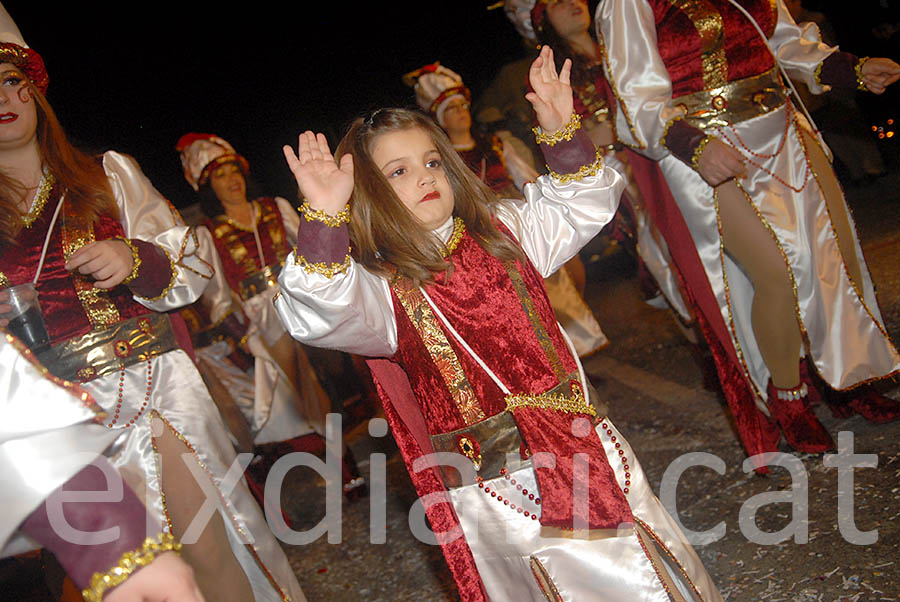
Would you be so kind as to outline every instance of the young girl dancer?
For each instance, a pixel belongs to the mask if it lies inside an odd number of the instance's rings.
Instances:
[[[540,280],[576,253],[614,214],[624,181],[614,170],[604,168],[573,114],[568,61],[558,75],[548,46],[531,67],[532,101],[551,174],[525,187],[526,203],[501,204],[465,166],[439,127],[427,115],[400,109],[380,109],[352,126],[333,158],[323,135],[301,134],[296,154],[286,146],[285,155],[306,200],[295,252],[287,259],[275,305],[292,335],[307,343],[385,358],[371,361],[387,417],[464,600],[578,600],[602,598],[608,600],[722,600],[694,552],[653,495],[627,443],[592,402],[579,363],[554,319]],[[438,471],[435,451],[457,460]]]

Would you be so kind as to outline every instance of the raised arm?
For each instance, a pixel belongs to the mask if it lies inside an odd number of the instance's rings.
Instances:
[[[350,258],[348,222],[350,208],[347,204],[353,189],[352,158],[347,154],[338,165],[332,156],[324,135],[306,132],[300,135],[296,154],[289,146],[284,149],[286,160],[297,181],[301,193],[305,198],[294,252],[289,255],[279,279],[283,291],[275,300],[275,306],[284,324],[294,338],[314,346],[338,349],[362,355],[381,356],[394,354],[397,346],[397,332],[388,284],[383,278],[373,275]]]
[[[532,90],[526,97],[533,104],[539,125],[536,134],[551,174],[539,177],[535,183],[525,185],[526,202],[511,202],[498,208],[497,216],[512,230],[528,256],[542,274],[548,276],[573,256],[614,216],[624,184],[623,178],[614,169],[603,166],[601,157],[585,132],[573,110],[573,100],[569,77],[571,63],[567,60],[558,74],[555,69],[552,49],[546,45],[532,65],[529,75]]]

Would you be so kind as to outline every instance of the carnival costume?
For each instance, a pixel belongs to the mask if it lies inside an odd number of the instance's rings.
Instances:
[[[791,76],[806,83],[815,94],[827,89],[826,84],[855,87],[857,58],[820,43],[816,25],[796,26],[780,0],[741,1],[767,35],[764,40],[740,11],[726,0],[685,1],[665,0],[604,0],[595,15],[605,43],[608,73],[619,102],[617,125],[621,139],[660,164],[677,206],[658,206],[660,224],[690,292],[699,309],[707,338],[719,358],[720,376],[743,443],[751,455],[773,450],[773,424],[767,420],[766,390],[769,373],[759,351],[751,326],[752,283],[723,248],[716,191],[695,170],[709,137],[714,135],[742,153],[748,168],[748,178],[735,182],[775,240],[793,282],[796,313],[811,362],[827,384],[841,391],[898,372],[900,355],[887,335],[848,209],[840,199],[853,233],[852,245],[861,267],[862,282],[853,283],[845,266],[820,180],[807,154],[808,145],[817,145],[810,126],[788,98],[768,45]]]
[[[538,173],[526,158],[530,154],[522,142],[511,135],[506,136],[491,135],[488,140],[472,132],[475,145],[470,148],[454,147],[469,169],[500,198],[522,199],[525,184],[536,180]],[[545,278],[544,285],[557,318],[571,340],[579,356],[586,356],[606,346],[609,341],[566,269],[559,269]],[[417,105],[431,115],[442,126],[443,115],[451,99],[459,97],[471,102],[471,93],[459,75],[436,62],[404,75],[403,82],[415,89]]]
[[[544,150],[554,177],[543,176],[525,188],[526,201],[499,205],[495,215],[500,230],[519,242],[528,260],[504,262],[487,253],[469,233],[461,219],[453,217],[433,232],[446,246],[453,271],[435,274],[433,283],[417,288],[403,276],[389,280],[363,269],[348,253],[349,230],[342,220],[301,222],[297,246],[280,277],[282,292],[274,304],[293,337],[315,344],[383,358],[370,361],[388,421],[464,600],[610,600],[670,600],[648,552],[658,544],[684,583],[688,599],[722,600],[697,557],[653,494],[630,448],[603,413],[593,408],[579,362],[558,325],[543,289],[542,276],[557,269],[613,217],[624,181],[614,170],[602,166],[589,139],[578,129],[572,137]],[[591,463],[590,492],[586,507],[572,508],[573,453],[586,453]],[[556,470],[534,469],[531,461],[544,451],[556,457]],[[447,452],[459,462],[460,473],[446,465],[436,470],[433,452]],[[589,529],[581,537],[570,529],[580,525]]]

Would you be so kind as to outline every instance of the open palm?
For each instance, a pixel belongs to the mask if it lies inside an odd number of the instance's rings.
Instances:
[[[566,59],[559,73],[557,73],[552,50],[549,46],[544,45],[540,54],[531,65],[529,73],[529,81],[533,91],[524,96],[532,105],[535,111],[538,123],[544,132],[553,133],[561,129],[569,120],[573,112],[573,95],[570,83],[571,59]]]
[[[308,130],[299,136],[296,155],[290,146],[284,146],[283,151],[289,167],[294,175],[301,193],[313,208],[334,215],[341,211],[350,199],[354,187],[352,155],[344,155],[338,165],[331,153],[325,136],[321,133],[315,134]]]

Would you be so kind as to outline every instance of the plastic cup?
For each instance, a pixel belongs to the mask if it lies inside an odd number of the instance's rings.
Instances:
[[[0,317],[9,320],[5,330],[19,339],[36,353],[46,350],[50,345],[49,337],[43,319],[38,300],[38,294],[33,284],[28,283],[2,289],[10,296],[4,303],[12,307],[10,312],[0,313]]]

